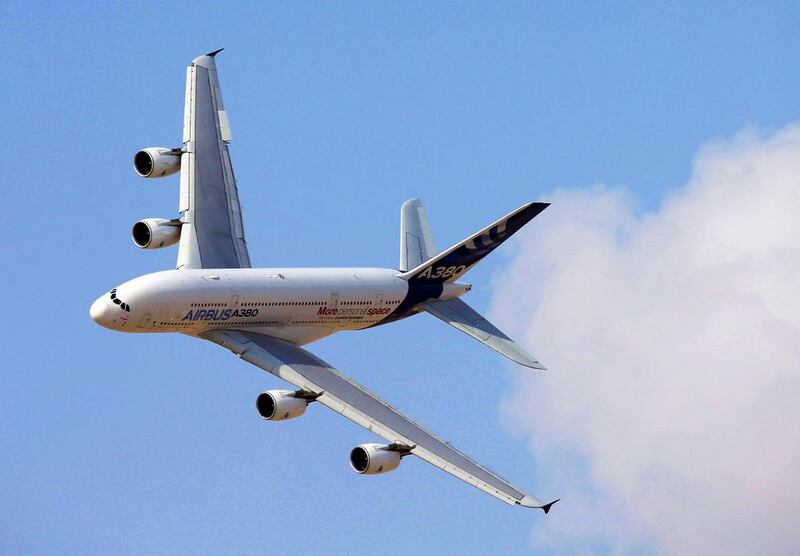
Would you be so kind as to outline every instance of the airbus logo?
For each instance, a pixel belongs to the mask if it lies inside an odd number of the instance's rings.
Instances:
[[[183,317],[182,321],[225,321],[231,318],[241,317],[253,317],[258,315],[258,309],[238,309],[234,310],[230,309],[201,309],[196,311],[191,310]]]

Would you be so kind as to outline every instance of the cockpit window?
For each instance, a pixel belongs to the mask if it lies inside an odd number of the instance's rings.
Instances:
[[[111,300],[116,304],[120,306],[120,308],[127,312],[130,312],[130,306],[126,303],[122,302],[121,299],[116,296],[116,288],[111,290],[110,295]]]

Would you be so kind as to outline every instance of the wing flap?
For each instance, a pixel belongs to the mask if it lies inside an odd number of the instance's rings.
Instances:
[[[484,491],[509,504],[521,504],[525,502],[526,507],[544,507],[537,499],[515,487],[489,470],[481,466],[404,415],[387,403],[306,350],[284,341],[255,333],[242,331],[211,331],[201,335],[201,337],[225,347],[246,361],[299,387],[320,394],[317,401],[390,442],[410,446],[413,454],[454,476]]]

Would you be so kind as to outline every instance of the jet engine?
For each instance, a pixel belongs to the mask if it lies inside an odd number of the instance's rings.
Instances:
[[[296,392],[285,390],[270,390],[262,393],[257,397],[256,404],[257,409],[262,418],[269,420],[284,420],[296,418],[304,414],[310,400],[306,397],[300,397]]]
[[[147,178],[158,178],[167,176],[175,173],[180,170],[182,149],[178,148],[152,147],[148,147],[137,152],[134,156],[133,162],[135,170],[139,176]]]
[[[350,454],[350,464],[353,470],[360,474],[379,474],[394,470],[399,466],[402,456],[401,452],[393,449],[389,446],[375,443],[370,443],[357,446],[353,448]]]
[[[135,245],[143,249],[157,249],[171,245],[179,241],[181,233],[181,222],[168,220],[159,218],[148,218],[139,221],[134,224],[131,231],[132,239]]]

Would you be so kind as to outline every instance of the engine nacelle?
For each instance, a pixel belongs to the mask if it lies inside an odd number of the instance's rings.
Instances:
[[[179,241],[181,233],[181,223],[159,218],[149,218],[138,221],[134,224],[131,231],[132,240],[137,247],[144,249],[156,249],[165,247],[174,244]]]
[[[257,397],[256,404],[257,409],[261,417],[267,420],[284,420],[296,418],[304,414],[308,405],[308,398],[297,397],[296,393],[288,390],[271,390],[262,393]]]
[[[402,457],[400,452],[391,449],[386,445],[374,443],[369,443],[357,446],[350,452],[350,464],[353,470],[360,474],[379,474],[394,470],[399,466]]]
[[[137,152],[134,156],[133,162],[135,170],[139,176],[147,178],[158,178],[167,176],[175,173],[179,171],[181,166],[181,148],[172,149],[163,147],[148,147]]]

